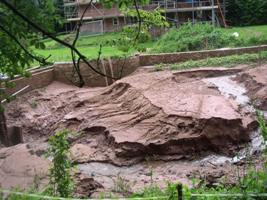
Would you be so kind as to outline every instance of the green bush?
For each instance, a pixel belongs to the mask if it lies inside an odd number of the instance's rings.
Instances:
[[[231,25],[240,26],[255,25],[266,24],[267,22],[267,1],[265,0],[228,0],[227,4],[227,12],[226,16],[228,21],[230,21]]]
[[[161,38],[158,41],[152,51],[157,53],[160,52],[175,52],[190,51],[208,49],[213,49],[225,47],[230,47],[237,46],[243,42],[239,38],[232,35],[233,34],[225,33],[222,28],[217,28],[207,23],[201,24],[196,24],[188,23],[177,29],[172,29]]]
[[[70,145],[67,139],[71,132],[67,130],[63,130],[58,132],[54,135],[50,137],[48,143],[49,143],[48,156],[52,158],[52,165],[49,172],[49,176],[50,180],[48,189],[47,191],[49,195],[54,196],[67,197],[71,197],[72,194],[74,190],[74,181],[72,175],[72,166],[71,162],[69,158],[70,150]]]

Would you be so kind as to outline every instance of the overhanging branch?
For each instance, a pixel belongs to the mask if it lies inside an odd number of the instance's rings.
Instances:
[[[22,20],[26,22],[35,29],[43,34],[64,46],[68,48],[74,52],[79,56],[80,60],[82,60],[91,70],[100,75],[103,76],[117,80],[118,79],[120,78],[116,77],[113,77],[103,73],[95,69],[82,53],[76,48],[72,45],[56,37],[52,34],[47,31],[38,25],[28,18],[14,7],[14,6],[7,1],[5,0],[0,0],[0,3],[4,5],[9,9],[16,15],[20,17]]]

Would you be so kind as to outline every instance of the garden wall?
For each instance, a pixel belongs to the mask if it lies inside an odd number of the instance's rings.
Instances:
[[[134,56],[126,59],[117,59],[111,60],[111,66],[108,60],[103,61],[103,65],[100,61],[97,65],[97,61],[90,62],[95,69],[105,74],[106,74],[110,77],[124,77],[132,73],[140,66],[139,63],[139,58],[138,56]],[[81,63],[81,72],[84,78],[86,85],[86,86],[95,87],[107,86],[113,83],[113,80],[110,78],[104,77],[96,73],[85,64]],[[70,80],[74,80],[76,78],[73,74],[72,63],[56,63],[54,66],[54,80],[66,83],[70,83],[69,79]]]
[[[44,87],[50,84],[54,79],[54,68],[52,67],[47,67],[47,68],[35,70],[32,71],[32,73],[31,77],[27,78],[21,77],[16,78],[12,81],[16,84],[16,87],[14,88],[8,89],[7,93],[12,94],[15,92],[16,92],[29,85],[30,87],[23,91],[22,93],[23,93],[36,89]]]
[[[237,54],[252,53],[256,53],[262,51],[267,50],[267,45],[263,45],[261,46],[247,47],[243,48],[223,49],[216,50],[196,51],[192,52],[170,53],[150,55],[138,55],[125,59],[113,59],[110,64],[108,60],[103,61],[103,65],[100,60],[99,64],[95,61],[91,62],[94,67],[99,71],[110,76],[115,77],[119,77],[122,69],[122,78],[134,72],[138,67],[145,66],[153,65],[163,63],[176,63],[185,61],[189,60],[193,60],[204,59],[210,57],[219,57]],[[8,90],[8,93],[13,93],[19,90],[28,85],[30,86],[25,92],[35,89],[44,87],[48,85],[53,81],[58,81],[66,83],[70,83],[69,80],[73,80],[74,76],[72,72],[72,62],[65,62],[63,63],[56,63],[52,66],[35,70],[32,70],[32,76],[28,78],[19,77],[12,81],[16,83],[16,87]],[[81,71],[84,77],[87,86],[92,87],[97,87],[106,86],[112,84],[114,80],[102,76],[96,73],[85,64],[81,64]]]
[[[144,55],[140,55],[140,66],[145,66],[158,64],[162,63],[166,64],[171,63],[175,63],[182,62],[190,60],[196,60],[205,59],[211,57],[220,57],[232,55],[238,55],[246,53],[256,53],[258,52],[267,50],[267,45],[263,45],[261,46],[257,46],[238,48],[231,48],[225,49],[227,48],[214,50],[194,51],[189,52],[171,53],[158,54]]]

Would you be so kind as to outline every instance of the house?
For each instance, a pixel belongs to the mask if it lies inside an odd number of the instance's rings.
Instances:
[[[225,19],[225,0],[151,0],[149,4],[145,6],[140,6],[140,8],[147,10],[152,10],[157,8],[161,8],[164,12],[163,13],[168,21],[174,26],[178,26],[186,22],[190,21],[194,23],[197,22],[210,22],[215,25],[218,24],[226,26]],[[100,4],[98,0],[93,0],[90,6],[86,11],[83,18],[83,24],[81,28],[81,33],[94,34],[106,32],[112,32],[120,30],[123,26],[131,24],[135,22],[136,20],[130,17],[126,16],[115,7],[111,8],[106,8]],[[65,17],[67,21],[66,30],[69,32],[75,30],[77,23],[81,17],[91,0],[64,0],[64,9]]]

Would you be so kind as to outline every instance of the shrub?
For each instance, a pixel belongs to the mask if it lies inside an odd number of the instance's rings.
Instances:
[[[241,26],[248,25],[253,25],[266,24],[267,22],[267,1],[265,0],[228,0],[227,4],[227,18],[231,23],[231,25]]]
[[[48,191],[49,195],[55,196],[66,197],[71,197],[72,194],[74,189],[74,182],[71,173],[72,167],[70,159],[69,160],[70,147],[69,143],[67,139],[71,132],[67,130],[63,130],[58,132],[54,135],[50,137],[48,143],[49,143],[48,156],[52,158],[52,165],[50,169],[49,176],[50,179]]]
[[[206,49],[214,49],[229,46],[229,47],[236,46],[241,43],[239,38],[236,37],[231,34],[225,32],[221,29],[213,26],[207,23],[201,24],[196,24],[188,23],[177,29],[172,29],[167,33],[157,42],[153,50],[151,51],[156,52],[173,52],[190,51]]]

